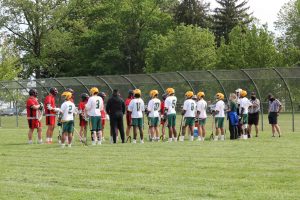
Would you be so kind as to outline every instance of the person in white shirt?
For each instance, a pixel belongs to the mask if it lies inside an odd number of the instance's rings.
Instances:
[[[193,133],[194,131],[195,118],[196,114],[195,113],[196,107],[196,103],[192,98],[194,94],[192,91],[189,91],[185,93],[186,99],[183,106],[182,114],[184,118],[184,124],[182,128],[182,134],[179,139],[182,143],[184,140],[186,129],[188,127],[191,134],[190,137],[190,141],[193,141],[194,139]]]
[[[177,142],[177,138],[176,123],[176,110],[177,98],[175,95],[175,91],[173,88],[169,88],[165,91],[168,95],[168,96],[165,101],[165,111],[164,115],[167,119],[169,131],[169,142],[172,142],[173,140],[176,142]]]
[[[198,125],[198,132],[199,134],[198,139],[199,141],[203,141],[205,140],[206,132],[206,128],[205,128],[207,116],[206,110],[207,108],[207,103],[204,99],[205,95],[205,93],[200,91],[197,95],[198,99],[197,105],[197,109]]]
[[[143,136],[143,130],[144,122],[143,118],[145,109],[144,101],[141,98],[141,91],[138,89],[136,89],[132,92],[134,92],[134,99],[132,99],[128,107],[128,110],[131,114],[132,122],[134,137],[133,141],[134,145],[136,143],[137,135],[137,128],[139,128],[140,136],[140,143],[144,143]]]
[[[89,98],[87,103],[85,106],[85,110],[87,114],[89,117],[89,123],[92,134],[92,139],[93,137],[92,144],[92,145],[96,145],[96,142],[99,146],[100,145],[103,143],[101,142],[102,138],[102,133],[101,112],[104,108],[104,106],[103,99],[99,96],[98,95],[99,91],[98,88],[94,87],[90,89],[90,91],[91,97]],[[99,137],[99,141],[98,139]]]
[[[224,129],[225,109],[224,96],[222,93],[217,93],[216,96],[217,101],[213,115],[215,116],[215,122],[216,134],[214,138],[214,140],[219,140],[217,139],[224,140],[225,140]],[[221,136],[220,134],[221,132]]]
[[[156,90],[152,90],[150,93],[150,97],[152,98],[148,103],[147,109],[149,113],[149,123],[151,136],[151,140],[154,141],[159,141],[159,132],[158,128],[159,124],[159,118],[160,112],[159,114],[161,103],[161,102],[158,98],[158,94],[160,93]]]
[[[72,139],[73,138],[72,134],[74,130],[74,122],[75,106],[73,102],[71,101],[72,97],[72,93],[68,92],[65,92],[61,95],[65,98],[65,102],[61,105],[61,109],[60,110],[62,114],[62,119],[61,119],[63,130],[63,132],[61,144],[62,148],[66,146],[65,145],[66,137],[68,137],[68,147],[71,147]]]
[[[241,123],[242,121],[242,128],[243,134],[242,138],[245,139],[246,139],[251,136],[248,133],[248,115],[249,107],[253,106],[252,105],[252,104],[248,98],[245,96],[247,96],[247,92],[244,90],[242,90],[242,92],[240,94],[242,98],[241,100],[240,98],[240,113],[242,118]]]

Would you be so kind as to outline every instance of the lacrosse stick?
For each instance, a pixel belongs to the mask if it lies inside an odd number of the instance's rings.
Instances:
[[[181,136],[183,123],[184,119],[184,116],[182,115],[180,126],[179,135],[178,133],[177,140],[179,140],[180,136]]]

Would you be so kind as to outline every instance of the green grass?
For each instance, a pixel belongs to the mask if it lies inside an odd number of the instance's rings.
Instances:
[[[259,138],[255,138],[245,141],[232,141],[228,140],[215,142],[207,141],[203,143],[187,141],[183,143],[165,143],[125,144],[111,145],[107,142],[101,146],[80,146],[77,140],[75,145],[70,148],[61,149],[58,145],[26,145],[27,137],[26,121],[22,117],[19,122],[21,128],[15,129],[14,118],[2,118],[2,124],[4,128],[0,129],[0,199],[136,199],[300,199],[300,175],[300,133],[291,133],[289,117],[283,115],[280,120],[284,133],[282,138],[271,138],[270,130],[267,126]],[[212,132],[208,121],[208,133]]]

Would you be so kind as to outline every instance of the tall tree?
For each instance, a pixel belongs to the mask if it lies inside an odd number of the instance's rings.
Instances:
[[[69,10],[67,9],[69,4],[76,4],[76,0],[71,1],[59,0],[1,0],[0,3],[1,10],[0,17],[0,27],[8,30],[11,34],[11,39],[13,39],[18,47],[24,55],[22,59],[25,68],[23,72],[24,77],[32,74],[36,74],[36,78],[47,77],[53,75],[52,71],[57,71],[57,66],[54,60],[50,59],[49,52],[50,48],[55,49],[64,47],[65,37],[60,34],[54,34],[55,29],[68,14]]]
[[[175,19],[178,24],[183,23],[186,25],[196,25],[203,28],[207,28],[210,27],[211,18],[209,13],[210,11],[210,4],[202,0],[184,0],[176,7]]]
[[[249,24],[252,20],[250,14],[247,13],[249,9],[247,6],[248,1],[246,0],[216,0],[216,1],[219,5],[220,6],[216,8],[214,12],[214,26],[217,42],[217,44],[220,45],[221,39],[223,36],[225,39],[225,43],[228,43],[229,39],[229,34],[234,27],[239,24],[245,25]]]
[[[214,68],[216,62],[215,39],[214,35],[206,29],[203,29],[190,25],[187,26],[181,25],[174,30],[170,30],[166,35],[156,35],[149,43],[148,47],[146,50],[146,71],[149,72],[167,71],[186,70],[193,70],[210,69]]]

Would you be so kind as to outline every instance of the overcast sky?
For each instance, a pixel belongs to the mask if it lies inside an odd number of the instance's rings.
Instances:
[[[283,6],[283,4],[288,2],[291,0],[248,0],[248,6],[250,6],[250,12],[253,12],[254,17],[258,18],[259,19],[261,24],[269,23],[268,24],[269,30],[274,31],[275,31],[274,28],[273,24],[277,19],[277,14],[282,6]],[[216,8],[214,7],[218,4],[214,1],[216,0],[204,0],[207,2],[211,3],[211,8]]]

